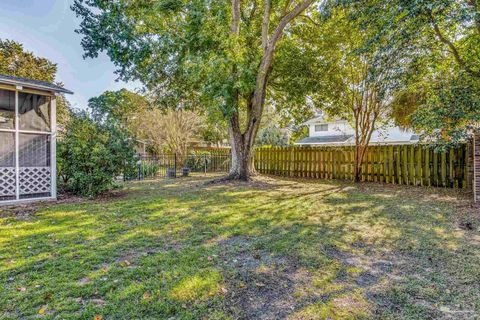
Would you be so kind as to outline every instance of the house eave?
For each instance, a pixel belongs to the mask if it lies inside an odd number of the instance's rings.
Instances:
[[[23,81],[19,79],[12,79],[6,78],[1,75],[0,76],[0,84],[9,85],[16,87],[19,86],[23,88],[31,89],[48,92],[57,93],[73,94],[75,93],[69,90],[53,84],[51,85],[36,83],[29,82],[27,81]]]

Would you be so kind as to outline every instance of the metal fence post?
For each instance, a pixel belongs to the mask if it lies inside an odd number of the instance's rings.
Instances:
[[[176,178],[177,174],[177,155],[175,152],[174,157],[174,178]]]
[[[206,176],[207,173],[207,158],[205,153],[204,155],[204,172]]]
[[[138,163],[138,180],[142,180],[141,177],[141,160],[139,160]]]

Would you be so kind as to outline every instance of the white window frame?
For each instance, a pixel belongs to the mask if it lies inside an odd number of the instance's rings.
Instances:
[[[0,132],[15,133],[15,175],[16,181],[15,200],[0,200],[0,205],[5,205],[17,203],[57,199],[56,170],[56,139],[57,135],[56,116],[56,96],[48,92],[27,90],[10,88],[0,86],[0,90],[15,91],[15,115],[14,117],[15,125],[14,129],[0,129]],[[19,177],[20,173],[19,158],[19,137],[21,133],[48,135],[50,136],[50,170],[51,176],[50,187],[50,197],[44,197],[20,199],[20,182]],[[19,113],[18,97],[21,92],[26,93],[41,95],[50,97],[50,131],[22,130],[19,129],[19,122],[20,118]]]
[[[328,124],[315,124],[314,127],[314,131],[317,132],[325,132],[329,131],[328,126]],[[317,130],[317,126],[320,127],[324,126],[327,129],[325,130]]]

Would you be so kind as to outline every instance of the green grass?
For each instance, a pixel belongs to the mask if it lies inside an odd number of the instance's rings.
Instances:
[[[458,227],[458,219],[466,196],[446,190],[401,187],[369,184],[356,185],[345,182],[298,181],[275,178],[261,178],[253,183],[206,185],[198,178],[132,183],[116,196],[92,201],[39,206],[36,214],[13,214],[11,209],[0,213],[0,319],[32,318],[53,319],[222,319],[371,319],[474,319],[480,317],[480,230],[466,231]]]

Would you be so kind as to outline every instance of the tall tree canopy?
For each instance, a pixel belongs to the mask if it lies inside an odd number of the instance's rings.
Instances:
[[[57,69],[56,64],[44,58],[35,56],[32,52],[25,51],[22,44],[11,40],[4,40],[0,39],[0,73],[13,76],[23,77],[50,82],[54,82]]]
[[[323,1],[307,0],[233,0],[229,1],[209,0],[180,1],[174,0],[146,1],[134,1],[76,0],[71,8],[83,19],[78,32],[83,35],[82,43],[86,57],[96,57],[100,51],[105,51],[118,68],[119,76],[125,79],[139,79],[149,89],[157,94],[159,103],[177,107],[200,107],[221,113],[228,123],[232,150],[232,178],[248,179],[252,171],[252,149],[262,116],[265,100],[275,103],[276,107],[305,105],[298,102],[314,91],[316,84],[309,74],[303,75],[303,67],[316,60],[309,53],[296,50],[296,44],[310,40],[297,37],[289,32],[295,25],[311,24]],[[290,80],[294,78],[300,80],[296,86]]]
[[[11,40],[4,40],[0,39],[0,74],[22,77],[54,83],[57,71],[57,65],[45,58],[35,56],[32,52],[25,51],[22,44]],[[57,120],[59,124],[64,124],[68,119],[70,114],[68,101],[61,95],[57,100]],[[62,83],[56,83],[60,85]]]
[[[92,117],[94,121],[112,126],[120,127],[135,137],[137,130],[137,121],[138,115],[151,106],[148,99],[141,95],[126,89],[121,89],[117,91],[106,91],[99,96],[90,98],[88,102],[88,105],[91,110]]]
[[[343,1],[354,7],[352,17],[364,27],[373,28],[377,31],[364,43],[366,48],[373,45],[382,47],[380,58],[387,56],[396,57],[398,69],[403,71],[398,74],[396,92],[394,102],[398,117],[406,125],[412,125],[434,141],[445,141],[451,143],[462,141],[468,129],[478,125],[480,118],[480,102],[478,93],[480,89],[480,2],[476,0],[443,0],[439,1],[423,0],[396,0],[388,1],[370,0],[350,1]]]
[[[314,104],[332,117],[348,120],[355,131],[355,180],[360,181],[363,160],[369,146],[372,133],[382,125],[389,121],[391,99],[395,83],[391,79],[396,77],[397,70],[395,60],[386,56],[380,62],[378,58],[381,54],[381,46],[371,44],[367,49],[364,44],[377,30],[365,27],[361,28],[348,17],[352,8],[332,6],[325,10],[319,20],[318,25],[307,28],[303,26],[292,30],[297,36],[311,39],[306,45],[306,50],[301,46],[297,48],[301,51],[309,50],[321,63],[312,64],[307,68],[314,78],[321,83],[325,89],[317,92],[311,97]]]

